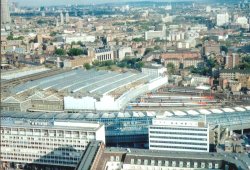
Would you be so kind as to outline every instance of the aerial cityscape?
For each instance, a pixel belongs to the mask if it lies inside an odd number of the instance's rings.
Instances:
[[[0,170],[169,170],[250,170],[250,0],[151,0],[147,1],[135,0],[120,1],[110,0],[36,0],[1,0],[1,115]]]

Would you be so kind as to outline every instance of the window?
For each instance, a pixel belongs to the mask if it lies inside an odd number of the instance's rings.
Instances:
[[[134,159],[131,159],[131,164],[134,164]]]
[[[140,165],[141,165],[141,159],[137,159],[137,164]]]
[[[176,161],[172,161],[172,167],[176,167]]]
[[[146,158],[144,161],[144,165],[148,165],[148,160]]]

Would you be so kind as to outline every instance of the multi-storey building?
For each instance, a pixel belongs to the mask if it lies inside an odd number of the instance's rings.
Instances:
[[[203,60],[201,59],[187,59],[189,58],[185,59],[177,59],[171,58],[173,59],[165,59],[164,63],[166,67],[168,63],[172,63],[174,64],[176,69],[180,69],[181,67],[181,69],[192,66],[197,67],[198,67],[198,65],[203,63]]]
[[[88,56],[82,55],[84,56],[76,56],[72,58],[64,60],[63,62],[64,68],[72,68],[83,67],[85,63],[86,65],[87,63],[90,64],[92,63],[92,59],[94,58]]]
[[[229,22],[229,14],[227,13],[223,13],[225,14],[217,14],[216,20],[217,18],[216,22],[218,26],[221,26]]]
[[[9,23],[11,22],[10,13],[9,11],[8,0],[1,0],[1,22],[2,24]]]
[[[1,161],[25,164],[30,164],[53,165],[62,166],[75,167],[80,159],[83,150],[85,150],[88,143],[93,140],[100,140],[105,142],[105,134],[104,125],[97,123],[90,123],[71,121],[72,122],[60,121],[28,121],[27,118],[19,121],[1,120]]]
[[[213,41],[208,41],[204,43],[203,48],[203,53],[204,55],[208,55],[212,53],[216,54],[216,55],[220,54],[220,44]]]
[[[225,58],[225,66],[227,69],[231,69],[238,65],[240,62],[240,58],[238,54],[234,53],[229,53]]]
[[[75,170],[89,169],[94,170],[106,169],[104,170],[135,170],[133,169],[140,170],[187,170],[200,169],[207,170],[212,169],[216,170],[225,169],[249,169],[250,165],[249,162],[249,158],[247,154],[213,153],[208,153],[204,152],[199,153],[195,152],[186,152],[164,151],[140,149],[118,148],[105,148],[105,146],[98,141],[89,143],[89,144],[78,165]]]
[[[153,119],[152,124],[149,128],[149,149],[152,150],[162,150],[175,151],[198,152],[209,152],[209,130],[208,126],[204,122],[200,122],[188,120],[187,121],[183,120],[171,120]]]
[[[235,79],[238,79],[242,76],[250,76],[250,71],[246,70],[230,69],[223,69],[225,70],[221,70],[220,75],[221,78],[226,79],[233,79],[231,80]]]
[[[99,48],[94,50],[94,59],[100,61],[104,61],[113,60],[114,58],[114,54],[113,50],[109,47],[104,47],[106,48]]]
[[[159,65],[153,64],[151,65],[149,65],[142,68],[142,73],[149,75],[156,76],[154,77],[164,76],[165,73],[166,75],[167,69],[168,68],[161,66],[163,65]]]

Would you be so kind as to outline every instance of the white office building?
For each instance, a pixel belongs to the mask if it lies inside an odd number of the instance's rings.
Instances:
[[[221,26],[229,22],[229,14],[227,13],[223,13],[225,14],[217,14],[216,20],[217,18],[216,22],[217,20],[216,24],[217,22],[217,26]]]
[[[82,153],[85,150],[88,143],[93,140],[99,140],[105,142],[105,132],[104,125],[97,123],[73,122],[51,121],[38,122],[22,119],[24,120],[14,120],[10,122],[6,121],[1,121],[1,161],[11,162],[24,164],[29,163],[48,165],[68,166],[75,167],[79,161]],[[42,115],[45,117],[47,115]]]
[[[200,122],[189,120],[179,120],[163,119],[155,118],[157,119],[153,119],[152,124],[149,128],[149,149],[152,150],[162,150],[175,151],[196,152],[209,152],[209,129],[204,122]]]

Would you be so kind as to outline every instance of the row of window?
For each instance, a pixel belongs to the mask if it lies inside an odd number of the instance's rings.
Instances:
[[[29,140],[34,141],[36,140],[41,141],[45,141],[60,142],[71,142],[78,143],[85,142],[85,139],[84,141],[78,140],[73,140],[53,138],[45,138],[47,137],[43,138],[35,138],[29,137],[25,138],[16,136],[11,136],[7,137],[3,135],[2,134],[1,139],[6,139],[6,140],[2,140],[2,142],[6,142],[8,141],[10,142],[10,139],[14,139]],[[8,138],[9,140],[7,140]]]
[[[188,130],[193,131],[207,131],[207,129],[197,128],[188,128],[184,127],[182,128],[178,128],[164,127],[150,127],[150,129],[159,129],[174,130],[181,130],[190,131]]]
[[[44,142],[36,142],[21,140],[23,141],[13,140],[1,140],[1,144],[7,143],[8,144],[25,144],[38,145],[42,145],[46,144],[47,145],[52,145],[61,144],[65,145],[69,144],[72,145],[72,143],[73,142],[60,141],[60,139],[57,143],[57,141],[51,142],[52,141],[48,142],[50,141]],[[87,145],[88,141],[80,141],[73,143],[74,144],[84,144],[86,143]]]
[[[186,142],[182,142],[168,141],[162,141],[150,140],[151,143],[159,143],[174,144],[182,144],[186,145],[184,144],[191,145],[200,145],[205,146],[208,144],[204,143],[198,143]]]
[[[151,134],[170,134],[183,135],[187,135],[202,136],[207,136],[207,134],[203,134],[191,133],[175,132],[166,132],[154,131],[150,131]]]
[[[136,160],[132,158],[130,161],[130,164],[135,165],[145,165],[158,166],[175,167],[179,166],[180,167],[185,167],[190,168],[192,167],[197,168],[199,167],[204,168],[206,167],[212,169],[213,167],[215,168],[219,168],[219,164],[218,163],[208,162],[210,163],[200,162],[194,162],[192,163],[188,161],[180,161],[158,160],[150,160],[146,159],[142,160],[143,159],[138,159]]]
[[[34,146],[28,145],[27,147],[27,145],[11,144],[1,144],[1,147],[9,147],[24,148],[38,149],[42,149],[49,150],[53,149],[53,145],[55,147],[68,147],[81,148],[85,148],[85,145],[63,145],[59,144],[49,145],[52,147],[48,147],[40,146],[41,145],[36,146],[32,145]],[[45,146],[47,146],[46,144]]]
[[[150,138],[154,138],[167,139],[175,139],[179,140],[177,139],[182,140],[190,140],[203,141],[207,141],[207,139],[205,138],[197,138],[183,137],[176,137],[164,136],[150,135]]]
[[[192,147],[188,147],[176,146],[172,146],[158,145],[150,145],[150,147],[159,148],[166,148],[181,149],[185,149],[183,150],[187,149],[196,150],[200,150],[207,151],[207,148],[202,148]]]

